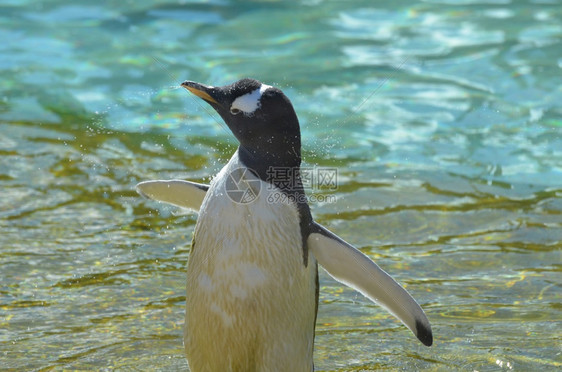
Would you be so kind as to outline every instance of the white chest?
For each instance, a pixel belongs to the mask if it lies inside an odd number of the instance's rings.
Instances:
[[[298,211],[294,205],[279,202],[279,191],[243,169],[236,153],[229,163],[215,178],[203,203],[200,213],[188,266],[185,342],[187,356],[192,369],[232,370],[237,369],[250,370],[252,366],[264,370],[269,367],[277,369],[279,365],[287,365],[287,370],[310,370],[312,366],[312,352],[316,303],[315,299],[317,268],[314,257],[309,257],[308,265],[304,267]],[[241,193],[230,193],[236,184]]]

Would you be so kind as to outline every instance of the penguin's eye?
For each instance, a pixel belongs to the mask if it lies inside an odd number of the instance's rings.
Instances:
[[[242,110],[232,107],[230,109],[230,113],[234,115],[236,115],[240,113],[241,111]]]

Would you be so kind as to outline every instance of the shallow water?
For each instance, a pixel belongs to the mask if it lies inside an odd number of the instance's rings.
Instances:
[[[433,348],[423,347],[406,328],[380,308],[322,273],[314,365],[321,371],[378,370],[558,370],[562,365],[561,303],[562,193],[562,4],[557,1],[428,1],[416,3],[371,1],[233,2],[102,1],[85,6],[61,1],[0,1],[0,232],[0,365],[7,370],[178,370],[186,368],[182,343],[185,272],[196,215],[142,199],[133,189],[138,181],[162,178],[181,178],[205,182],[227,162],[237,145],[218,117],[177,86],[184,78],[219,86],[249,75],[282,88],[292,100],[302,123],[305,166],[337,168],[338,189],[314,190],[316,195],[335,195],[331,203],[312,203],[314,217],[377,261],[416,297],[432,322],[435,340]]]

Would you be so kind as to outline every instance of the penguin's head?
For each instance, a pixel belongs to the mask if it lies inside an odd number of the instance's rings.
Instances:
[[[256,80],[246,78],[229,85],[218,87],[208,86],[190,81],[184,81],[181,85],[195,95],[201,98],[214,108],[228,126],[240,143],[241,147],[252,156],[269,163],[291,165],[300,165],[300,129],[298,119],[290,101],[280,89],[262,83]]]

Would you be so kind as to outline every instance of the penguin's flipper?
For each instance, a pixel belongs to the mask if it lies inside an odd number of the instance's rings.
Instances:
[[[312,231],[307,240],[308,246],[319,263],[332,277],[358,291],[376,303],[382,306],[404,323],[424,345],[431,346],[433,341],[431,326],[424,312],[420,306],[406,290],[369,258],[357,249],[314,221]]]
[[[136,185],[136,191],[141,195],[150,199],[197,211],[199,211],[204,198],[209,187],[208,185],[182,180],[156,180],[152,181],[145,181]]]

